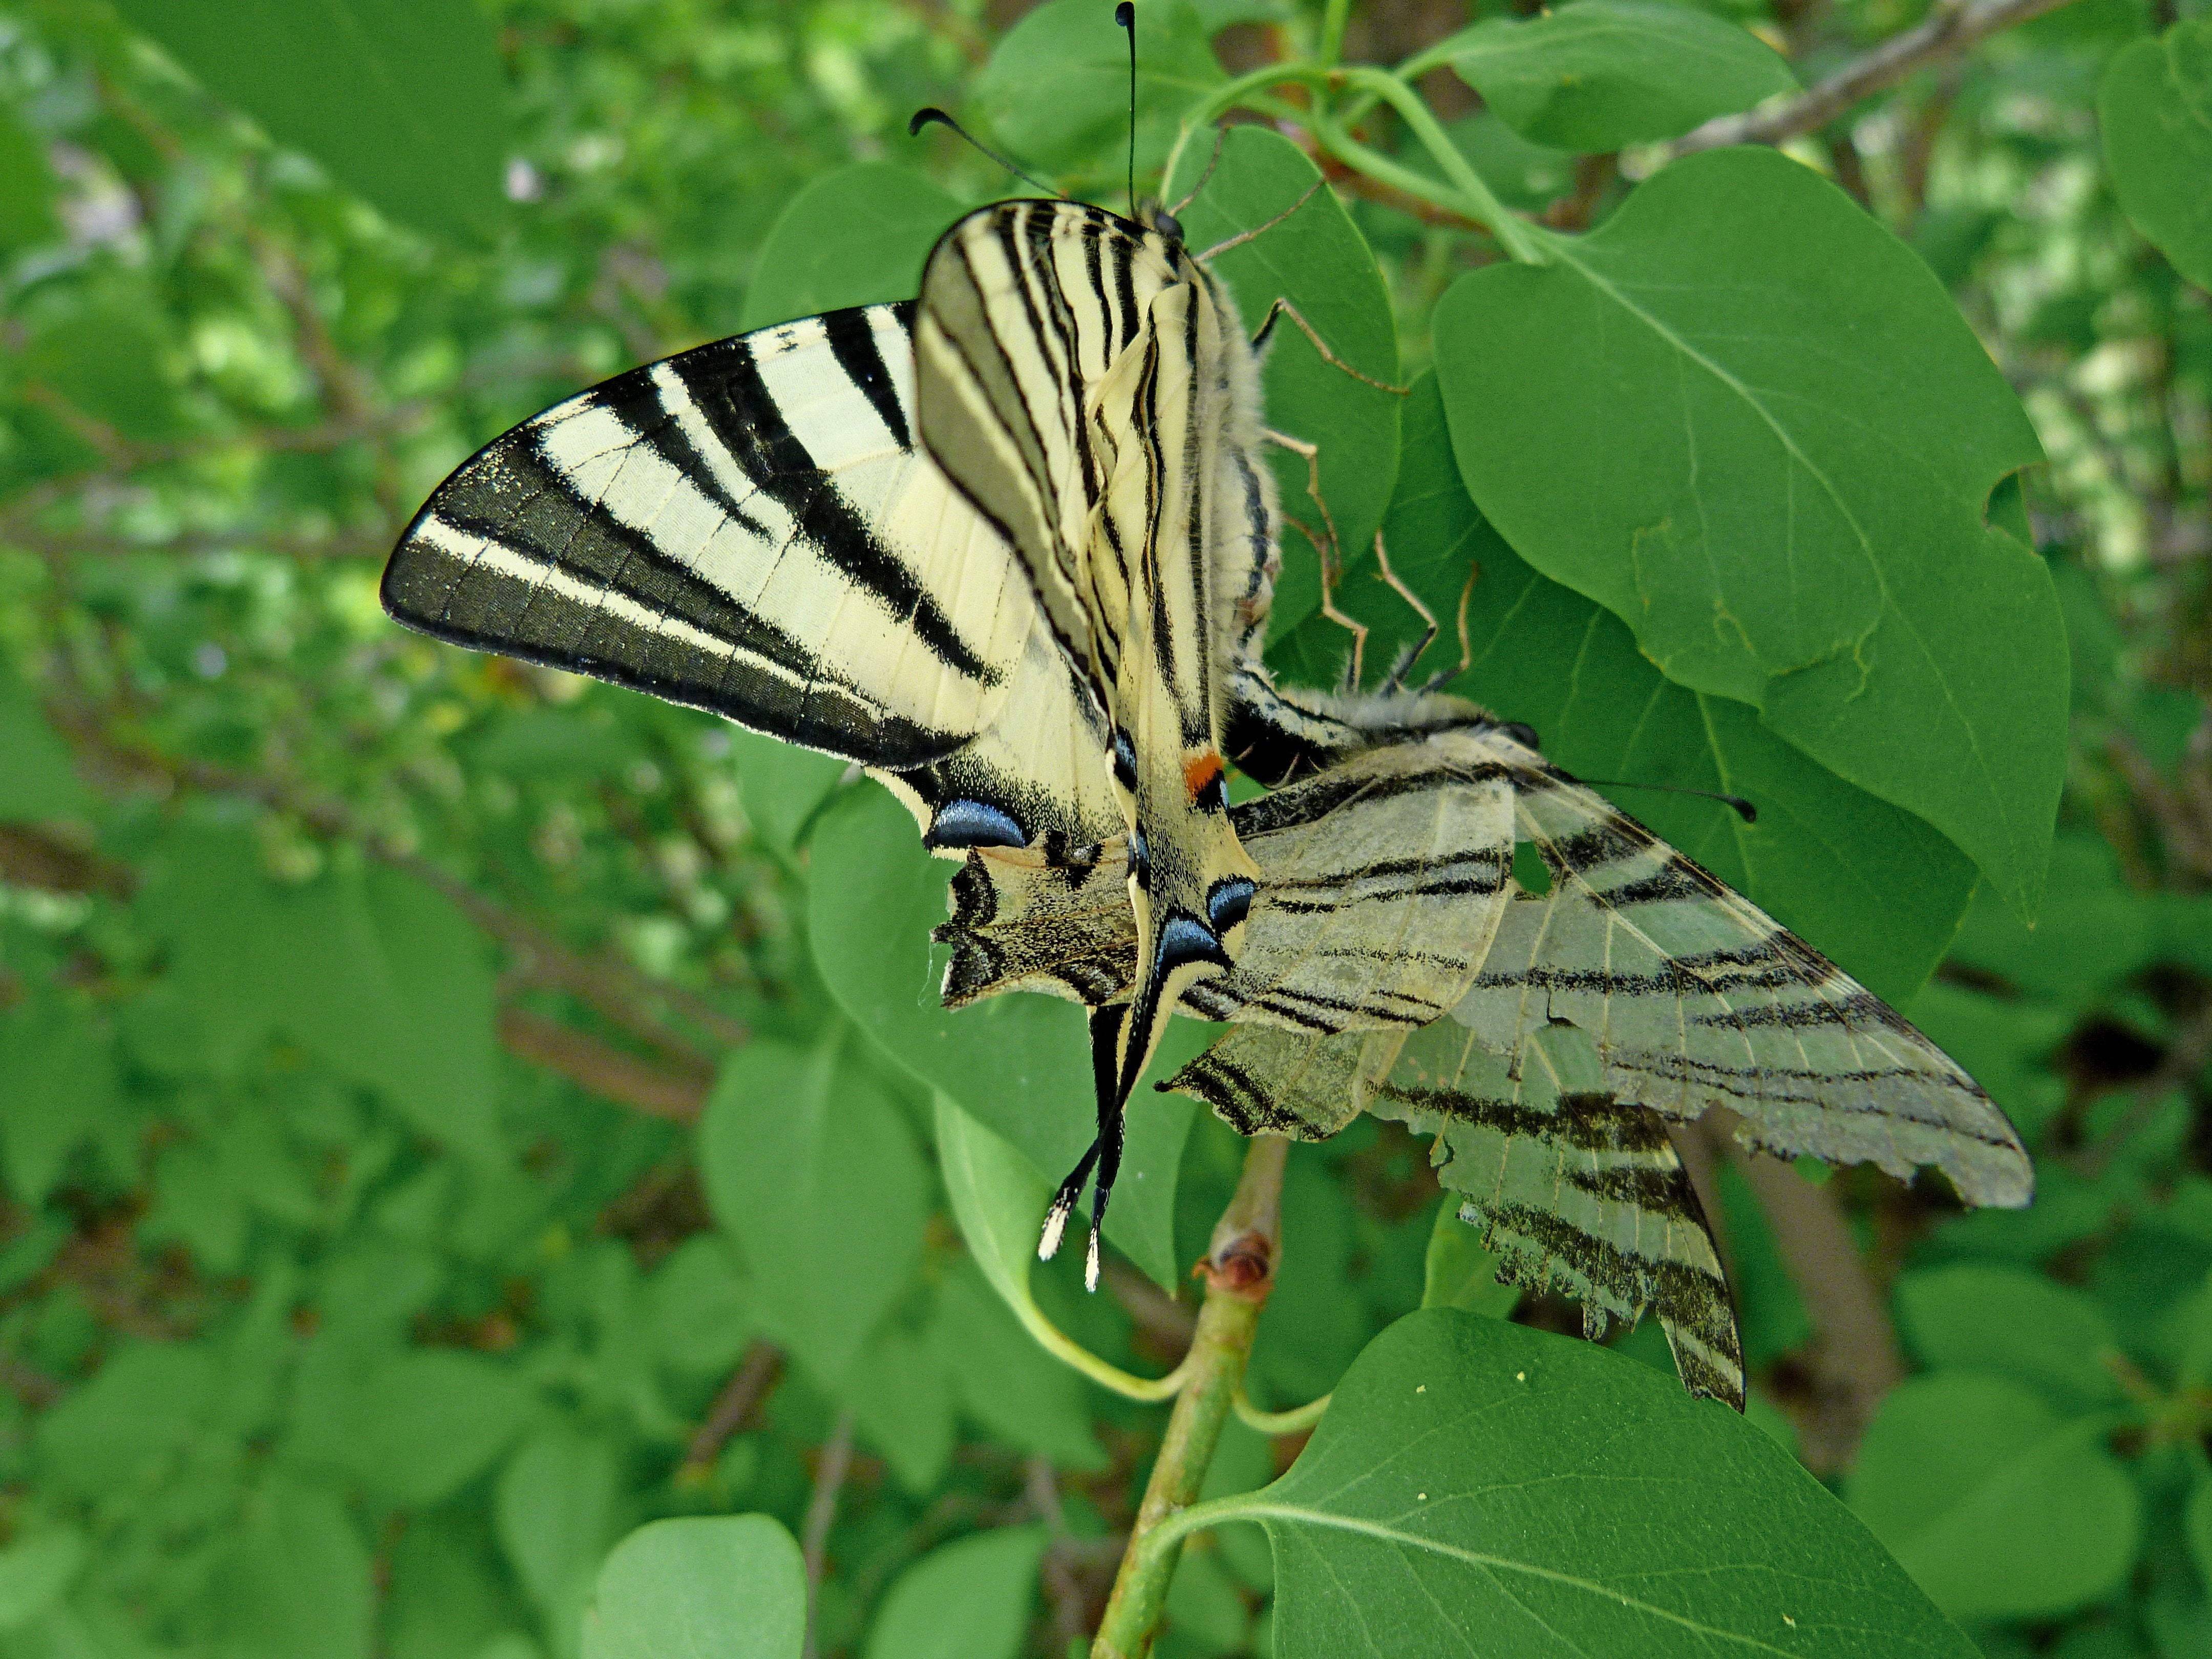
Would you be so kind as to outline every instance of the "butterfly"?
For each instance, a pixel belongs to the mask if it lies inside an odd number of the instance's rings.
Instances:
[[[1723,1271],[1698,1200],[1664,1128],[1722,1105],[1735,1114],[1750,1149],[1877,1164],[1901,1178],[1934,1164],[1967,1204],[2019,1206],[2033,1195],[2033,1168],[2015,1132],[1984,1091],[1911,1025],[1802,940],[1533,749],[1525,732],[1458,702],[1459,721],[1346,755],[1230,813],[1261,869],[1244,956],[1231,971],[1184,992],[1186,1011],[1231,1024],[1229,1033],[1163,1085],[1200,1098],[1239,1132],[1324,1139],[1365,1109],[1431,1135],[1438,1173],[1513,1283],[1562,1291],[1583,1302],[1588,1334],[1655,1311],[1691,1392],[1743,1404],[1742,1359]],[[1131,994],[1129,917],[1113,890],[1126,851],[1111,844],[1078,865],[1039,848],[975,851],[953,884],[945,1000],[955,1006],[1016,989],[1051,992],[1097,1006]],[[1518,842],[1532,842],[1551,878],[1547,892],[1528,892],[1511,876]],[[1424,717],[1435,721],[1452,699],[1428,698]]]
[[[619,683],[860,763],[906,800],[933,852],[991,847],[1089,848],[1116,836],[1136,848],[1123,885],[1145,958],[1136,995],[1094,1018],[1099,1137],[1063,1188],[1062,1218],[1095,1166],[1091,1260],[1120,1161],[1122,1107],[1177,993],[1234,963],[1256,872],[1228,823],[1221,736],[1229,665],[1255,660],[1277,562],[1273,479],[1257,459],[1257,357],[1225,293],[1183,246],[1171,215],[1135,222],[1080,203],[1006,202],[968,216],[942,239],[918,302],[834,312],[714,343],[622,374],[538,416],[486,447],[436,489],[399,540],[381,586],[389,614],[436,637]],[[988,361],[1004,379],[986,386],[944,371],[946,359]],[[1009,283],[1055,326],[1009,324]],[[916,334],[938,342],[936,373],[917,374]]]

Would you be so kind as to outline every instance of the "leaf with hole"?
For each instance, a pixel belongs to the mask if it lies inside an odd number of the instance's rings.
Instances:
[[[1765,729],[1863,790],[1926,820],[1972,858],[2013,909],[2029,916],[2039,901],[2063,763],[2068,681],[2066,641],[2050,573],[2029,549],[1984,520],[1999,481],[2040,456],[2019,399],[1924,265],[1839,191],[1778,154],[1746,149],[1704,153],[1662,169],[1589,236],[1546,236],[1542,267],[1494,265],[1462,278],[1439,305],[1435,327],[1439,379],[1460,468],[1476,505],[1529,564],[1612,611],[1671,683],[1756,708]]]

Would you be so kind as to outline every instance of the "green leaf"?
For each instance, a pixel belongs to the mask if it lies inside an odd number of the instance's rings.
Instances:
[[[2200,1471],[2187,1500],[2184,1526],[2185,1540],[2201,1583],[2212,1587],[2212,1474]]]
[[[1908,1001],[1949,945],[1975,882],[1972,865],[1927,823],[1853,787],[1773,736],[1742,706],[1671,685],[1640,652],[1628,626],[1589,599],[1537,572],[1485,521],[1461,483],[1437,376],[1423,375],[1406,401],[1401,471],[1384,533],[1395,571],[1448,626],[1465,598],[1471,664],[1450,688],[1538,731],[1547,756],[1584,777],[1741,793],[1759,808],[1754,825],[1720,805],[1646,788],[1606,790],[1626,810],[1804,936],[1893,1005]],[[1371,625],[1367,662],[1377,665],[1419,635],[1418,617],[1377,579],[1372,554],[1350,565],[1338,603]],[[1336,623],[1312,618],[1270,656],[1289,677],[1331,684],[1348,638]],[[1415,677],[1451,662],[1455,644],[1446,634],[1416,664]]]
[[[391,218],[447,240],[482,245],[494,238],[502,217],[501,177],[507,158],[506,83],[491,22],[473,5],[424,5],[404,0],[118,0],[118,10],[212,91],[252,117],[276,141],[304,151]]]
[[[1582,0],[1526,21],[1495,18],[1475,24],[1440,46],[1454,69],[1510,126],[1533,142],[1561,149],[1601,153],[1684,134],[1710,118],[1749,108],[1768,97],[1797,89],[1786,62],[1748,31],[1694,8],[1648,0]]]
[[[392,1552],[383,1618],[383,1640],[391,1659],[478,1659],[479,1650],[514,1623],[515,1616],[480,1515],[449,1510],[410,1516]]]
[[[523,1429],[532,1404],[530,1392],[512,1371],[482,1355],[450,1348],[414,1350],[380,1365],[341,1398],[332,1421],[317,1427],[315,1437],[369,1492],[392,1504],[416,1509],[442,1502],[489,1466]]]
[[[867,1636],[863,1659],[1014,1659],[1021,1653],[1036,1597],[1038,1565],[1048,1537],[1044,1528],[1035,1525],[987,1531],[939,1547],[904,1571],[891,1584]]]
[[[556,1425],[542,1431],[520,1447],[501,1472],[495,1492],[494,1516],[499,1542],[524,1588],[543,1612],[557,1617],[580,1595],[586,1572],[597,1566],[611,1534],[621,1474],[614,1449],[605,1439]]]
[[[83,1565],[88,1551],[84,1535],[74,1528],[62,1527],[23,1533],[0,1552],[0,1632],[20,1630],[40,1618],[58,1601]]]
[[[0,821],[34,821],[83,816],[92,799],[75,774],[68,750],[47,722],[33,693],[5,659],[0,656]],[[6,176],[4,108],[0,108],[0,179]],[[0,247],[4,247],[5,185],[0,185]]]
[[[213,1407],[219,1375],[213,1357],[204,1347],[178,1344],[138,1344],[116,1352],[93,1377],[37,1419],[33,1438],[41,1478],[67,1494],[88,1498],[112,1498],[156,1478],[197,1431]]]
[[[583,1659],[798,1659],[805,1633],[806,1594],[804,1568],[798,1546],[781,1524],[766,1515],[658,1520],[633,1532],[613,1550],[601,1570],[584,1633]]]
[[[862,162],[829,173],[808,184],[787,204],[764,238],[738,325],[744,331],[847,307],[913,299],[918,292],[922,265],[936,240],[963,211],[961,204],[928,179],[887,162]]]
[[[1959,1371],[1912,1379],[1887,1396],[1864,1437],[1845,1492],[1852,1507],[1946,1612],[1960,1620],[2052,1619],[2100,1599],[2120,1587],[2134,1561],[2141,1534],[2141,1502],[2135,1484],[2100,1443],[2106,1427],[2099,1419],[2066,1420],[2027,1386],[2006,1378]]]
[[[1900,1328],[1916,1355],[1932,1370],[1998,1371],[2043,1387],[2063,1404],[2093,1404],[2116,1397],[2118,1385],[2102,1359],[2118,1347],[2112,1325],[2093,1297],[2023,1268],[1990,1262],[1962,1262],[1909,1273],[1899,1279],[1894,1291]]]
[[[1702,153],[1662,170],[1589,237],[1547,237],[1545,267],[1493,266],[1463,277],[1439,304],[1435,326],[1439,376],[1462,474],[1481,510],[1532,566],[1613,611],[1672,683],[1755,706],[1766,729],[1863,790],[1925,819],[1973,858],[2015,911],[2031,915],[2039,898],[2063,762],[2067,688],[2066,641],[2048,569],[2030,550],[1982,519],[1998,480],[2039,458],[2033,433],[2009,386],[1924,265],[1838,191],[1778,154],[1749,149]]]
[[[817,811],[837,787],[848,763],[836,757],[732,726],[726,732],[738,777],[741,802],[750,826],[779,854],[791,854]]]
[[[1518,1304],[1522,1292],[1518,1286],[1500,1282],[1497,1274],[1499,1259],[1480,1248],[1477,1229],[1460,1220],[1455,1202],[1440,1205],[1425,1254],[1422,1308],[1454,1308],[1494,1318],[1507,1318]]]
[[[1130,138],[1130,73],[1127,35],[1113,23],[1111,11],[1091,0],[1048,0],[1023,16],[999,41],[975,85],[975,95],[1002,149],[1025,166],[1048,173],[1092,171],[1102,178],[1121,179]],[[1189,106],[1225,79],[1210,46],[1210,33],[1187,0],[1149,0],[1138,10],[1134,167],[1141,173],[1159,167],[1176,137],[1182,118]]]
[[[170,374],[173,348],[166,310],[155,295],[135,284],[102,294],[89,305],[60,313],[38,331],[18,362],[15,378],[56,392],[77,412],[112,427],[125,438],[150,441],[174,435],[178,426]]]
[[[52,207],[55,182],[43,140],[25,124],[14,106],[0,106],[0,253],[9,253],[54,239],[59,228]]]
[[[2112,846],[2100,836],[2075,832],[2055,840],[2043,907],[2032,929],[1990,898],[1978,896],[1966,915],[1952,954],[1960,962],[1999,975],[2022,991],[2077,1006],[2160,957],[2158,917],[2150,901],[2128,884]]]
[[[280,1476],[258,1494],[217,1594],[222,1627],[236,1650],[252,1659],[368,1659],[375,1593],[372,1559],[336,1492]]]
[[[659,1358],[676,1370],[696,1376],[724,1372],[730,1367],[754,1334],[754,1295],[749,1280],[737,1266],[726,1240],[708,1232],[685,1241],[654,1271],[647,1290]]]
[[[945,889],[958,866],[921,849],[911,818],[887,792],[866,785],[852,790],[824,812],[813,838],[809,921],[815,959],[839,1004],[899,1063],[1016,1146],[1047,1179],[1055,1182],[1080,1157],[1095,1134],[1095,1102],[1085,1027],[1079,1008],[1058,1000],[1011,994],[954,1012],[942,1008],[939,995],[946,951],[928,943],[929,931],[950,915]],[[1172,1231],[1175,1184],[1194,1104],[1148,1086],[1170,1075],[1217,1035],[1205,1022],[1172,1020],[1152,1066],[1128,1103],[1126,1159],[1107,1221],[1106,1237],[1157,1281],[1171,1285],[1179,1278]]]
[[[933,1329],[911,1329],[890,1320],[880,1324],[837,1387],[839,1397],[854,1411],[856,1425],[866,1441],[882,1454],[902,1485],[917,1498],[926,1498],[943,1479],[953,1452],[957,1431],[955,1388],[945,1360],[944,1345]]]
[[[218,1068],[233,1072],[276,1030],[349,1079],[374,1088],[417,1131],[488,1164],[504,1156],[497,1126],[499,1059],[495,1029],[495,986],[483,939],[445,897],[414,878],[377,866],[362,876],[340,870],[300,887],[278,890],[266,878],[252,838],[234,830],[185,826],[164,844],[142,901],[150,928],[171,945],[172,973]]]
[[[1172,198],[1198,191],[1182,216],[1188,246],[1199,252],[1251,231],[1259,234],[1210,264],[1237,299],[1248,332],[1255,330],[1277,298],[1288,300],[1340,361],[1385,386],[1398,380],[1396,333],[1389,296],[1366,241],[1331,191],[1314,188],[1321,177],[1305,152],[1280,135],[1256,125],[1228,128],[1211,177],[1200,183],[1213,157],[1212,145],[1194,140],[1187,146],[1168,192]],[[1304,331],[1285,315],[1273,326],[1263,373],[1266,424],[1318,447],[1321,501],[1316,503],[1306,459],[1276,444],[1267,446],[1285,514],[1323,538],[1331,521],[1346,553],[1367,547],[1382,518],[1397,470],[1401,398],[1326,362]],[[1321,602],[1320,552],[1310,536],[1286,523],[1270,633],[1278,637],[1316,610]]]
[[[942,1311],[938,1329],[940,1360],[957,1379],[962,1406],[997,1439],[1063,1467],[1085,1470],[1104,1469],[1109,1459],[1091,1432],[1085,1389],[1078,1375],[1038,1346],[971,1262],[948,1274],[941,1287]]]
[[[811,1051],[757,1037],[726,1064],[700,1127],[699,1158],[709,1201],[718,1220],[738,1241],[756,1287],[760,1317],[818,1376],[833,1382],[845,1372],[882,1316],[906,1288],[919,1258],[929,1203],[928,1177],[905,1120],[875,1079],[846,1051],[850,1032],[836,1028]]]
[[[1331,1408],[1291,1471],[1263,1491],[1190,1512],[1199,1525],[1250,1518],[1266,1527],[1274,1553],[1277,1593],[1273,1650],[1279,1659],[1616,1654],[1704,1659],[1721,1651],[1972,1659],[1973,1650],[1841,1505],[1767,1437],[1721,1406],[1691,1400],[1672,1378],[1583,1343],[1449,1309],[1406,1316],[1370,1344],[1338,1387]]]
[[[58,1183],[70,1152],[108,1121],[118,1109],[121,1088],[113,1044],[95,1028],[87,1010],[74,1003],[40,997],[0,1016],[0,1151],[4,1151],[9,1189],[21,1201],[36,1207]]]
[[[2212,20],[2198,15],[2178,22],[2156,39],[2136,39],[2112,56],[2096,97],[2106,158],[2123,210],[2137,230],[2165,255],[2178,271],[2200,287],[2212,286]]]

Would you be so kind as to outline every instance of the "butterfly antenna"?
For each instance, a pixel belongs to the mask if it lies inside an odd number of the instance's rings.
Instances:
[[[1135,9],[1132,0],[1121,0],[1115,10],[1115,21],[1127,32],[1129,63],[1129,130],[1127,188],[1130,218],[1133,221],[1138,215],[1133,181],[1137,88],[1137,58],[1134,34]]]
[[[1014,176],[1058,199],[1066,199],[1065,194],[1035,177],[1010,159],[981,143],[965,129],[948,112],[936,106],[924,106],[915,112],[909,122],[909,137],[917,136],[924,127],[933,125],[943,125],[981,153]]]
[[[1666,784],[1577,778],[1577,781],[1595,787],[1669,793],[1706,799],[1725,805],[1736,812],[1746,823],[1756,823],[1758,813],[1755,805],[1747,799],[1729,793]]]

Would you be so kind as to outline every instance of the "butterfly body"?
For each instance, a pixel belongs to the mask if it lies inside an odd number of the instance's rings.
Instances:
[[[925,269],[916,335],[918,423],[922,440],[957,486],[1005,535],[1030,568],[1044,614],[1073,659],[1085,665],[1111,733],[1100,760],[1115,783],[1130,848],[1127,891],[1137,932],[1138,990],[1116,1033],[1115,1092],[1125,1097],[1156,1045],[1165,1012],[1190,985],[1229,970],[1243,948],[1243,914],[1257,872],[1228,819],[1223,740],[1230,666],[1264,611],[1276,559],[1273,482],[1260,457],[1258,364],[1228,294],[1170,231],[1076,203],[1002,203],[963,218],[941,240]]]

